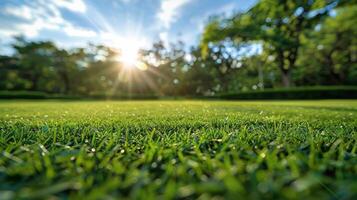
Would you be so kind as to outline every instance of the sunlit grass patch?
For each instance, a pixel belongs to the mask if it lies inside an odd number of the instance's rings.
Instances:
[[[357,159],[356,155],[357,143],[357,101],[283,101],[249,102],[197,101],[138,101],[130,102],[90,101],[86,102],[52,101],[0,101],[0,149],[2,153],[0,159],[0,196],[11,199],[20,198],[93,198],[125,197],[146,199],[169,198],[203,198],[221,197],[234,199],[238,196],[251,199],[262,198],[283,198],[296,199],[317,197],[323,199],[351,199],[356,196],[357,186]]]

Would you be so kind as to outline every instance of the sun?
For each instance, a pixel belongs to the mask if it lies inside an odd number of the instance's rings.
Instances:
[[[123,65],[126,69],[130,69],[135,68],[142,70],[146,70],[146,66],[141,60],[140,62],[140,57],[139,52],[142,47],[142,40],[135,38],[131,38],[127,37],[129,38],[122,38],[116,42],[116,47],[119,51],[120,52],[118,56],[117,57],[117,61],[118,61],[123,64]]]
[[[137,63],[139,60],[139,47],[138,49],[135,45],[127,44],[125,45],[123,45],[120,50],[121,54],[119,56],[119,61],[123,63],[125,67],[130,67],[128,68],[135,67]]]

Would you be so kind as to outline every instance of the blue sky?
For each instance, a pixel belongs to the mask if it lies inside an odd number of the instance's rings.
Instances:
[[[29,39],[38,40],[51,40],[62,47],[68,47],[83,46],[89,42],[98,44],[99,43],[114,46],[119,46],[123,43],[132,43],[143,48],[150,46],[152,42],[160,39],[167,43],[181,40],[188,45],[195,45],[199,40],[199,36],[209,16],[224,13],[229,14],[235,11],[244,11],[254,4],[256,0],[0,0],[0,42],[4,45],[9,43],[14,35],[23,34]]]

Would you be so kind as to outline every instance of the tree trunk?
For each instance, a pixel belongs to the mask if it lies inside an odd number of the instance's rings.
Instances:
[[[328,69],[329,75],[329,82],[333,83],[333,85],[337,85],[339,81],[338,73],[337,75],[335,72],[334,66],[334,62],[332,56],[332,55],[334,51],[333,49],[332,51],[331,51],[325,56],[324,57],[325,60],[324,61],[325,64]]]
[[[287,88],[291,86],[291,69],[290,67],[288,68],[285,67],[285,59],[284,54],[282,50],[281,49],[278,53],[277,59],[278,63],[278,66],[280,70],[281,74],[282,82],[283,86]]]
[[[288,66],[287,70],[285,67],[283,70],[282,77],[284,86],[288,88],[289,87],[292,85],[291,78],[291,70],[295,68],[295,64],[297,59],[298,52],[298,48],[295,48],[291,50],[289,55],[288,56]]]
[[[291,73],[290,69],[286,70],[281,70],[282,78],[282,82],[283,86],[287,88],[291,86]]]
[[[68,94],[70,90],[70,82],[68,76],[66,72],[64,72],[63,71],[62,76],[64,87],[64,94]]]
[[[32,76],[30,80],[31,80],[32,84],[31,88],[30,89],[30,90],[35,91],[39,90],[38,89],[38,78],[37,77],[39,76],[35,75],[30,75]]]

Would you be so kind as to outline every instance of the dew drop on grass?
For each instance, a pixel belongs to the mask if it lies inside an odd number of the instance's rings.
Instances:
[[[24,146],[21,146],[20,149],[24,151],[29,152],[30,150],[30,149]]]
[[[177,160],[176,159],[172,159],[171,162],[171,164],[176,164],[177,162]]]
[[[151,165],[152,168],[157,168],[158,164],[155,162],[154,161]]]
[[[266,156],[266,155],[263,151],[260,155],[261,158],[265,158]]]
[[[220,143],[220,142],[224,141],[221,139],[215,139],[215,141]]]

